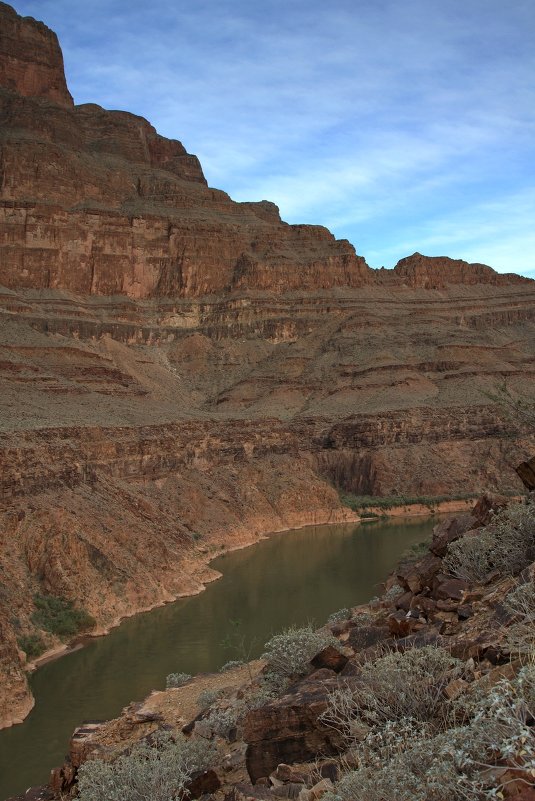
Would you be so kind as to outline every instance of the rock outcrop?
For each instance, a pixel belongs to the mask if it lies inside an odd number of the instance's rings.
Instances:
[[[477,263],[471,264],[463,260],[444,257],[427,257],[419,253],[414,254],[399,261],[394,268],[395,276],[408,286],[429,289],[443,289],[449,284],[460,284],[467,286],[484,283],[499,286],[515,283],[519,284],[527,282],[525,278],[514,274],[500,274],[486,265]]]
[[[489,490],[516,492],[522,486],[507,466],[532,455],[533,431],[501,410],[488,394],[505,382],[510,392],[530,393],[535,378],[535,283],[515,276],[500,276],[488,267],[414,255],[390,271],[372,271],[348,241],[338,241],[323,226],[287,225],[272,202],[234,203],[225,192],[208,187],[198,160],[177,141],[162,138],[146,120],[129,113],[74,105],[66,87],[58,40],[48,28],[0,3],[0,560],[1,581],[0,726],[20,719],[32,705],[23,672],[28,663],[19,644],[35,632],[32,596],[43,591],[86,606],[102,630],[121,616],[201,588],[210,548],[253,541],[264,532],[303,524],[345,520],[355,515],[340,503],[338,491],[363,495],[455,496]]]
[[[0,2],[0,87],[4,87],[22,96],[48,100],[63,107],[73,107],[73,101],[67,87],[64,72],[62,54],[56,34],[43,24],[30,17],[21,18],[10,5]]]
[[[398,755],[415,747],[417,757],[424,741],[416,742],[422,728],[424,739],[436,736],[429,720],[459,744],[459,727],[466,726],[465,736],[475,736],[480,725],[485,735],[496,719],[494,706],[474,725],[474,710],[492,687],[515,698],[514,710],[524,726],[518,750],[511,751],[506,706],[500,707],[500,731],[493,731],[484,761],[478,749],[471,771],[455,779],[455,786],[483,781],[498,788],[505,799],[535,798],[535,781],[529,766],[535,742],[533,714],[529,706],[533,672],[528,655],[532,647],[532,623],[529,608],[515,614],[508,606],[511,590],[532,585],[535,571],[527,538],[524,568],[517,577],[495,571],[480,583],[461,580],[447,573],[447,564],[435,552],[443,548],[445,534],[450,542],[480,530],[482,509],[501,508],[502,499],[485,496],[472,513],[436,525],[430,550],[419,557],[410,557],[388,578],[383,596],[351,610],[345,620],[326,626],[334,642],[301,668],[299,676],[288,676],[276,692],[272,674],[276,666],[258,662],[236,668],[228,674],[205,674],[194,679],[191,686],[151,694],[143,703],[130,704],[117,719],[76,729],[66,762],[51,775],[56,797],[74,790],[77,768],[92,757],[116,758],[140,741],[148,741],[160,727],[171,732],[179,730],[192,737],[210,738],[220,746],[212,764],[215,790],[206,790],[209,801],[274,801],[281,798],[316,801],[348,772],[371,762],[370,775],[378,776],[391,759],[401,777]],[[227,688],[208,708],[199,708],[199,688],[209,686],[216,691],[226,680]],[[375,751],[378,736],[385,738],[389,723],[397,726],[395,747]],[[234,710],[232,729],[210,729],[210,719],[221,720],[225,711]],[[405,735],[406,709],[421,716]],[[515,682],[521,670],[526,671],[524,702]],[[339,655],[333,670],[324,665],[326,652]],[[436,752],[434,760],[450,770],[449,756]],[[269,688],[271,697],[261,702],[260,688]],[[452,780],[445,774],[437,773],[438,783]],[[454,767],[457,774],[467,769],[465,762]],[[422,767],[424,783],[428,776],[426,762]],[[416,778],[407,768],[407,782]],[[523,510],[532,517],[533,504]],[[502,739],[508,746],[500,751]]]
[[[192,297],[244,288],[277,291],[363,285],[372,273],[348,242],[339,242],[321,226],[289,226],[281,221],[276,207],[269,202],[236,204],[223,192],[208,188],[197,158],[187,153],[181,143],[159,136],[147,120],[125,112],[107,111],[96,105],[74,106],[65,84],[61,53],[56,36],[41,23],[19,17],[8,5],[0,4],[0,172],[2,176],[0,199],[0,282],[8,287],[67,290],[79,293],[138,297]]]

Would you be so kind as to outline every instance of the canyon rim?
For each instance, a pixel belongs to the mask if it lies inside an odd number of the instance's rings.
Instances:
[[[89,104],[75,106],[67,87],[58,39],[45,25],[0,4],[0,726],[20,721],[33,705],[26,677],[29,658],[21,645],[36,635],[50,648],[60,641],[35,623],[35,597],[59,597],[87,610],[101,632],[125,615],[200,589],[211,574],[205,563],[222,548],[236,547],[277,529],[353,518],[340,496],[460,497],[488,490],[518,493],[522,486],[510,467],[533,453],[534,433],[493,399],[498,388],[533,397],[535,369],[535,283],[516,275],[500,275],[488,266],[415,253],[388,270],[372,270],[348,241],[337,241],[323,226],[287,225],[271,201],[236,203],[223,191],[208,187],[198,160],[177,141],[165,139],[143,118]]]

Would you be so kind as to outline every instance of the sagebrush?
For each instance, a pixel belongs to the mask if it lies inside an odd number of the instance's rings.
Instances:
[[[310,660],[328,645],[339,646],[339,642],[331,634],[320,630],[316,631],[310,626],[300,628],[291,627],[274,636],[266,643],[263,658],[267,660],[269,672],[288,678],[304,674],[309,667]]]
[[[502,575],[517,575],[535,559],[535,503],[530,502],[511,504],[496,514],[490,524],[474,533],[467,535],[449,545],[444,561],[445,568],[454,575],[472,582],[483,582],[496,571]]]
[[[134,746],[129,754],[119,756],[115,761],[109,762],[98,759],[91,760],[82,765],[78,773],[78,801],[154,801],[180,801],[187,798],[187,784],[195,772],[206,770],[210,765],[214,757],[213,745],[204,740],[187,740],[181,736],[175,739],[166,733],[160,733],[154,737],[151,743],[142,743]]]

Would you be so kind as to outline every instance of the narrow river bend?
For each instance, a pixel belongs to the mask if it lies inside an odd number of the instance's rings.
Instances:
[[[29,786],[47,782],[50,769],[62,762],[72,730],[85,719],[105,719],[116,716],[129,701],[142,699],[151,690],[165,687],[165,676],[173,671],[195,673],[216,670],[228,660],[238,657],[222,645],[231,627],[230,621],[240,621],[240,630],[253,645],[253,656],[259,655],[269,636],[292,624],[323,624],[331,612],[368,601],[407,548],[428,537],[436,519],[309,527],[273,536],[255,546],[221,556],[211,564],[224,575],[200,594],[128,619],[106,636],[93,640],[86,646],[40,668],[30,679],[37,704],[24,723],[0,732],[0,800],[22,792]]]

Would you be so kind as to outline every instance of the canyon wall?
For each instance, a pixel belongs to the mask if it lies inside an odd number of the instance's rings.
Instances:
[[[371,270],[349,242],[337,240],[322,226],[286,225],[272,202],[234,203],[226,193],[207,186],[199,161],[178,142],[160,137],[148,121],[129,113],[73,104],[65,83],[61,53],[54,33],[0,2],[0,603],[0,726],[21,718],[32,705],[24,673],[27,661],[20,644],[37,629],[32,617],[35,594],[57,594],[87,608],[102,630],[124,615],[199,589],[211,574],[205,563],[222,549],[252,542],[266,532],[304,524],[351,519],[338,493],[365,495],[457,496],[491,490],[518,492],[522,485],[511,467],[533,454],[533,431],[511,416],[496,397],[534,395],[535,289],[531,281],[458,260],[412,255],[390,270]],[[41,632],[50,647],[58,641]]]

